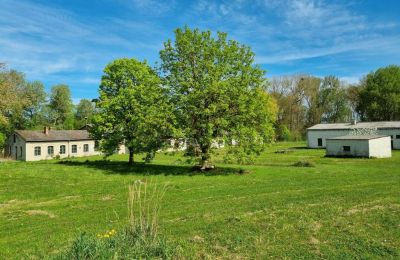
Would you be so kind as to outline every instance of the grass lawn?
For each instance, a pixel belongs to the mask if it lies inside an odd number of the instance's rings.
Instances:
[[[324,150],[305,149],[305,143],[279,143],[274,145],[258,158],[254,165],[244,166],[217,164],[220,170],[213,174],[194,174],[181,155],[159,154],[152,164],[127,167],[127,156],[113,156],[107,164],[95,162],[101,157],[81,158],[62,164],[58,161],[26,162],[8,162],[0,164],[0,258],[41,258],[64,250],[81,232],[98,233],[114,228],[118,230],[127,223],[127,185],[136,180],[145,178],[155,183],[168,184],[168,190],[164,198],[160,218],[160,229],[171,243],[180,245],[179,250],[182,256],[188,258],[268,258],[396,258],[400,258],[400,151],[394,151],[391,159],[374,159],[324,158]],[[292,165],[301,160],[311,161],[316,167],[296,167]],[[239,168],[247,169],[249,174],[237,174]],[[283,149],[290,149],[284,153],[274,153]]]

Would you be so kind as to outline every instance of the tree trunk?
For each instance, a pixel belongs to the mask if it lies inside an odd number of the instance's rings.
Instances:
[[[201,157],[200,170],[202,170],[202,171],[214,168],[213,166],[209,164],[210,155],[209,152],[209,145],[206,145],[201,147]]]
[[[134,152],[133,148],[128,148],[129,150],[129,160],[128,164],[131,165],[135,164],[134,163]]]

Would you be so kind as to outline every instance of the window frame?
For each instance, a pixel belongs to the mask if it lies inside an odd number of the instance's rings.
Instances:
[[[72,153],[76,154],[77,152],[77,145],[71,145],[71,153]]]
[[[66,145],[60,145],[60,149],[59,154],[66,154]]]
[[[89,152],[89,144],[84,144],[83,147],[83,151],[85,152]]]
[[[41,146],[35,146],[34,149],[34,156],[41,156]]]
[[[318,147],[322,147],[323,145],[323,139],[321,138],[317,138],[317,143]]]
[[[400,139],[400,135],[396,135],[396,139]]]
[[[54,146],[50,145],[51,146],[47,146],[47,155],[54,155]],[[51,154],[50,152],[51,149]]]
[[[351,152],[351,146],[343,146],[343,151],[346,152]]]

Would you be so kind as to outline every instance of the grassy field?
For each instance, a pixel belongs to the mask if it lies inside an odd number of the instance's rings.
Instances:
[[[56,161],[30,162],[9,162],[0,164],[0,258],[39,258],[57,253],[67,247],[82,232],[97,233],[114,228],[118,231],[127,222],[127,186],[135,180],[146,179],[158,184],[168,184],[168,190],[164,198],[160,218],[160,227],[162,232],[172,244],[179,245],[178,250],[184,258],[264,258],[268,257],[283,258],[400,258],[400,151],[394,151],[391,159],[374,159],[324,158],[324,150],[304,149],[305,143],[278,143],[269,149],[252,165],[244,166],[217,164],[220,170],[212,174],[195,174],[179,155],[159,154],[153,164],[128,167],[125,156],[113,156],[107,164],[95,162],[101,158],[77,159],[67,163]],[[292,165],[301,160],[312,162],[316,167],[296,167]],[[248,170],[249,174],[237,174],[239,167]],[[285,153],[275,153],[281,150]]]

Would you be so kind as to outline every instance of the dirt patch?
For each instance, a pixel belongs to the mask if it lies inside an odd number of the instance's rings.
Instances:
[[[351,215],[359,213],[364,213],[375,210],[385,210],[387,208],[392,208],[391,206],[387,207],[380,205],[375,205],[371,207],[366,207],[360,208],[362,207],[356,207],[352,208],[346,212],[347,215]]]
[[[30,216],[37,215],[44,215],[49,217],[50,218],[55,218],[55,215],[52,213],[47,211],[41,210],[29,210],[24,212],[26,213]]]
[[[204,238],[200,237],[202,236],[195,235],[191,240],[194,242],[198,242],[199,243],[204,242]]]
[[[320,231],[319,230],[322,226],[322,224],[318,222],[313,222],[312,227],[313,231],[318,232],[316,231]]]
[[[113,200],[113,196],[111,195],[106,195],[102,197],[101,200],[104,201],[108,201]]]

